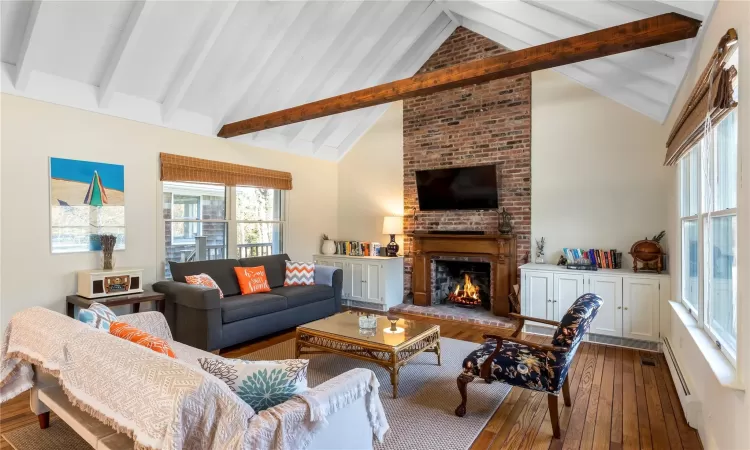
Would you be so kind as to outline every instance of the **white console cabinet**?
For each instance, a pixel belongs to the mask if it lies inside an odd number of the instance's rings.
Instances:
[[[567,310],[579,296],[585,293],[593,293],[599,295],[604,302],[589,330],[589,335],[606,336],[622,339],[611,343],[628,346],[628,340],[656,342],[660,340],[660,325],[660,310],[668,304],[670,286],[668,275],[651,273],[635,273],[626,269],[601,269],[597,271],[577,271],[558,266],[543,264],[526,264],[521,267],[521,307],[524,315],[558,321],[562,318]],[[534,324],[532,330],[540,330],[539,324]]]
[[[343,269],[343,291],[342,296],[348,305],[387,311],[390,307],[403,303],[403,258],[332,255],[314,255],[314,262],[317,264],[337,267]]]

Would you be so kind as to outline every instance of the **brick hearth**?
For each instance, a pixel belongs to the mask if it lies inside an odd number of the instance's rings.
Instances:
[[[531,76],[524,75],[404,100],[404,190],[405,232],[437,230],[479,230],[497,234],[498,214],[494,211],[418,211],[415,176],[415,170],[494,164],[498,165],[500,206],[506,208],[512,215],[512,221],[517,239],[517,261],[519,265],[530,248],[531,170],[530,138],[531,130],[530,106],[531,90]],[[419,72],[425,72],[460,63],[502,54],[508,50],[485,38],[460,26],[428,60]],[[412,240],[406,236],[404,245],[405,263],[404,289],[406,294],[410,292],[412,284]]]

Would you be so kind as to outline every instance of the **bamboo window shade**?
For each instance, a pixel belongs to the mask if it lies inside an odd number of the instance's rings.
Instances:
[[[165,153],[160,153],[161,169],[161,181],[212,183],[234,186],[238,185],[285,190],[292,190],[292,173],[208,160]]]
[[[704,137],[706,121],[710,120],[710,125],[714,126],[738,105],[733,96],[737,81],[737,70],[735,66],[726,67],[737,46],[737,34],[735,29],[730,29],[721,39],[683,108],[671,132],[666,144],[667,150],[664,164],[668,166],[676,164],[691,148]]]

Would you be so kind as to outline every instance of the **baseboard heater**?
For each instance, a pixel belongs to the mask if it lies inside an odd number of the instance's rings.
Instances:
[[[685,397],[690,396],[690,391],[679,365],[674,354],[671,346],[667,337],[663,337],[665,352],[669,358],[675,372],[683,390]]]

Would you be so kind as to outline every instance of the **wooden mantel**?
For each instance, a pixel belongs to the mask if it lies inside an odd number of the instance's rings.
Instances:
[[[413,248],[412,291],[414,304],[420,306],[430,306],[432,302],[432,279],[431,262],[432,258],[440,256],[479,257],[486,258],[492,265],[493,304],[492,309],[493,314],[506,317],[510,311],[508,298],[512,285],[517,281],[516,239],[514,235],[485,234],[481,235],[412,233],[407,235],[413,239]]]

